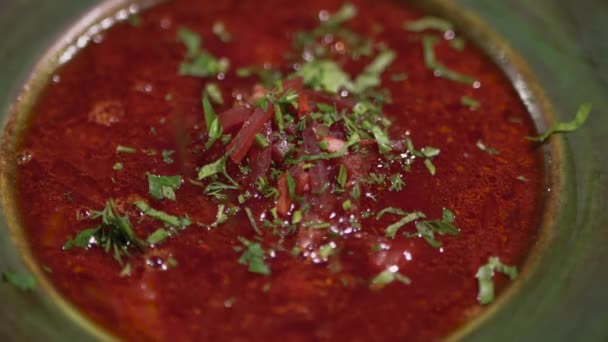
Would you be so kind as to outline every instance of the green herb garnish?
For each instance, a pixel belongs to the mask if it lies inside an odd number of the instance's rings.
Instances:
[[[432,70],[436,76],[445,78],[454,81],[471,85],[475,85],[477,81],[471,77],[451,70],[436,60],[434,48],[438,41],[438,37],[427,35],[423,35],[423,47],[424,57],[425,63],[428,69]]]
[[[142,213],[152,218],[162,222],[169,227],[174,228],[184,228],[191,225],[191,221],[186,217],[179,217],[172,215],[166,213],[152,208],[144,201],[137,201],[133,203]]]
[[[435,239],[435,233],[442,235],[459,235],[459,229],[452,224],[455,219],[455,214],[450,210],[444,207],[442,220],[420,221],[416,223],[417,234],[406,234],[406,236],[411,237],[417,236],[421,237],[430,245],[436,248],[440,247],[442,243]]]
[[[479,290],[477,298],[478,302],[483,305],[491,303],[494,299],[495,293],[493,278],[495,272],[499,272],[505,274],[512,280],[516,278],[518,274],[516,266],[509,266],[502,263],[498,257],[489,257],[488,263],[480,267],[477,272],[475,277],[478,279]]]
[[[172,164],[174,161],[171,156],[176,152],[173,150],[163,150],[162,153],[163,161],[167,164]]]
[[[244,209],[251,225],[257,234],[261,235],[261,232],[258,226],[252,211],[249,207],[244,207]]]
[[[265,253],[260,244],[249,241],[245,238],[239,237],[239,241],[246,247],[238,261],[241,265],[248,265],[249,272],[256,273],[268,276],[271,275],[271,271],[268,265],[265,263],[264,258]]]
[[[137,152],[137,149],[131,147],[119,145],[118,147],[117,145],[116,152],[117,154],[124,153],[129,154],[133,154]]]
[[[478,140],[476,143],[476,145],[478,149],[491,155],[499,155],[500,153],[499,151],[493,148],[486,145],[485,144],[482,140]]]
[[[215,83],[207,83],[205,87],[204,93],[208,95],[210,99],[213,103],[221,105],[224,104],[223,96],[221,90],[217,84]]]
[[[398,230],[407,224],[416,220],[427,217],[423,213],[418,211],[409,213],[402,211],[396,211],[384,209],[377,216],[378,220],[383,214],[388,213],[394,214],[398,215],[403,216],[400,220],[388,226],[385,230],[386,237],[392,238],[394,239]]]
[[[87,249],[93,246],[98,246],[103,248],[106,253],[113,253],[115,260],[122,264],[122,257],[126,256],[130,256],[130,250],[135,249],[142,250],[147,244],[138,238],[134,232],[128,216],[120,216],[117,211],[114,201],[110,199],[102,211],[92,211],[91,220],[95,220],[101,217],[101,224],[93,228],[83,230],[76,235],[73,239],[69,240],[64,244],[63,249],[66,250],[76,247]]]
[[[376,87],[380,84],[380,77],[381,75],[395,59],[397,55],[394,51],[388,49],[381,52],[363,71],[363,72],[356,77],[351,88],[355,93],[361,93],[368,89]]]
[[[2,277],[3,281],[8,283],[23,291],[30,291],[36,288],[36,281],[34,277],[30,274],[25,272],[16,272],[8,270],[2,272]]]
[[[392,266],[381,272],[372,279],[370,284],[370,288],[377,290],[381,289],[394,282],[397,281],[403,284],[407,285],[411,284],[411,280],[407,277],[398,272],[398,268],[396,266]]]
[[[227,71],[229,67],[229,61],[225,58],[218,59],[207,51],[201,48],[202,44],[202,39],[199,34],[186,28],[180,28],[177,32],[178,41],[182,42],[186,47],[186,58],[181,64],[179,70],[179,74],[184,76],[205,77],[214,76]]]
[[[336,94],[341,88],[350,88],[352,84],[350,77],[337,63],[331,60],[315,60],[304,63],[301,68],[297,73],[298,76],[301,76],[305,84],[318,91],[324,91]]]
[[[258,132],[255,136],[255,141],[258,146],[262,148],[266,148],[270,146],[270,145],[265,136],[259,133]]]
[[[176,201],[175,191],[181,187],[182,181],[182,176],[159,176],[148,174],[148,178],[149,192],[153,198],[158,200],[167,199],[172,201]]]
[[[204,111],[205,122],[208,130],[209,139],[205,146],[205,149],[209,150],[215,142],[222,137],[223,132],[223,128],[209,99],[209,95],[206,90],[203,95],[202,103]]]
[[[454,31],[454,28],[451,22],[441,18],[431,16],[427,16],[417,20],[404,23],[404,28],[411,32],[420,32],[428,30],[434,30],[439,31],[443,33],[450,31]]]
[[[402,178],[403,177],[399,174],[395,174],[391,176],[390,177],[390,185],[389,190],[394,191],[401,191],[405,185],[405,183]]]
[[[469,109],[474,111],[480,107],[480,102],[478,101],[473,98],[467,96],[463,96],[461,99],[461,104],[469,108]]]
[[[573,120],[569,122],[562,123],[558,123],[551,127],[546,132],[541,135],[537,137],[526,137],[528,140],[540,142],[544,142],[551,136],[555,134],[562,133],[567,133],[572,132],[580,128],[584,124],[588,117],[590,113],[592,108],[591,104],[587,103],[580,106]]]
[[[266,177],[260,176],[257,181],[256,184],[260,193],[266,198],[272,198],[276,200],[279,196],[279,192],[277,188],[270,185],[267,180]]]
[[[157,245],[161,243],[165,240],[171,235],[169,231],[163,228],[159,228],[154,232],[147,237],[146,242],[151,245]]]

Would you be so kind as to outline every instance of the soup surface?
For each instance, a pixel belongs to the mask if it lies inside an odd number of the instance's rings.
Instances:
[[[291,341],[324,340],[435,340],[446,336],[479,312],[515,274],[537,237],[543,164],[537,148],[523,137],[535,134],[533,122],[502,72],[446,22],[396,1],[287,1],[173,0],[156,6],[95,36],[91,43],[55,73],[38,102],[19,147],[18,201],[31,248],[57,290],[91,319],[123,339],[138,341],[267,340],[279,337]]]

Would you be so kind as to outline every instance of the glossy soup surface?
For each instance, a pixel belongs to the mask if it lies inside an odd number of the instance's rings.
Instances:
[[[215,221],[219,203],[187,179],[197,180],[197,168],[217,160],[224,151],[220,144],[206,151],[207,132],[200,95],[208,82],[219,84],[225,104],[213,104],[219,114],[251,94],[257,77],[237,77],[235,69],[252,65],[273,67],[289,75],[300,56],[289,56],[295,32],[314,29],[325,14],[336,12],[342,3],[335,0],[289,1],[171,0],[144,11],[135,21],[120,23],[103,33],[56,73],[38,102],[19,149],[18,199],[24,224],[33,251],[57,290],[91,319],[126,340],[190,341],[211,340],[272,340],[278,337],[291,341],[328,340],[439,340],[479,313],[477,271],[493,255],[506,264],[521,266],[537,236],[543,164],[538,149],[523,138],[536,132],[523,105],[502,72],[468,41],[461,52],[437,31],[408,32],[401,25],[425,16],[423,12],[396,1],[353,1],[359,14],[343,25],[396,52],[398,56],[382,75],[382,87],[391,91],[392,103],[384,105],[384,114],[391,119],[390,138],[409,136],[417,147],[434,146],[442,152],[432,160],[437,172],[432,176],[420,157],[402,177],[405,187],[399,192],[376,186],[373,197],[362,196],[355,208],[374,213],[352,228],[346,219],[330,229],[308,229],[301,224],[282,238],[261,223],[275,202],[257,195],[245,202],[263,231],[256,235],[244,210],[212,230],[204,226]],[[100,247],[63,249],[64,244],[79,232],[100,222],[88,218],[92,210],[100,210],[110,198],[115,200],[119,212],[128,214],[136,234],[143,239],[163,224],[141,213],[131,202],[142,199],[156,209],[192,220],[193,224],[158,245],[134,252],[120,264]],[[374,215],[387,206],[424,213],[430,219],[440,218],[445,207],[455,213],[459,235],[435,235],[441,246],[435,248],[418,236],[404,236],[402,232],[416,233],[415,222],[404,225],[394,239],[385,237],[385,228],[401,217],[385,215],[378,221]],[[230,59],[230,70],[219,77],[181,77],[178,72],[185,53],[184,45],[175,38],[179,27],[186,27],[203,36],[203,47],[214,55]],[[451,69],[476,78],[476,87],[437,76],[424,64],[423,35],[437,36],[436,58]],[[151,199],[146,175],[181,175],[185,179],[174,201]],[[261,243],[271,275],[252,273],[239,261],[243,246],[238,237]],[[364,56],[355,61],[340,52],[344,47],[339,37],[325,41],[333,56],[349,74],[358,74],[372,59]],[[369,281],[391,266],[412,281],[409,285],[396,281],[377,290]],[[362,178],[382,168],[375,150],[348,169]],[[349,217],[340,202],[311,209],[320,218]],[[223,22],[232,39],[224,43],[211,29],[216,21]],[[336,159],[323,164],[333,184],[337,171]],[[507,277],[499,273],[494,278],[498,293],[507,283]],[[476,110],[462,104],[463,95],[480,101]],[[333,250],[328,257],[318,258],[319,248],[329,245]],[[137,153],[116,153],[118,145],[137,148]],[[171,164],[163,159],[162,151],[174,151]],[[479,148],[479,141],[500,153],[489,153]],[[228,162],[229,172],[240,175],[232,160]],[[128,262],[131,275],[120,274]],[[302,251],[292,255],[294,246]]]

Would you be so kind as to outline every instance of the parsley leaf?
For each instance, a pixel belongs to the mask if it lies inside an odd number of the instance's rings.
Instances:
[[[434,48],[438,41],[437,37],[429,35],[425,35],[423,38],[423,44],[424,60],[426,65],[428,69],[432,70],[436,76],[445,78],[454,81],[471,85],[474,85],[477,81],[471,77],[451,70],[436,60]]]
[[[118,147],[117,145],[116,152],[118,154],[122,153],[133,154],[137,152],[137,151],[135,148],[126,146],[119,145]]]
[[[117,211],[114,201],[111,199],[107,201],[105,208],[101,211],[92,211],[91,220],[101,218],[102,222],[97,227],[83,230],[76,235],[73,239],[69,240],[64,244],[63,249],[66,250],[76,247],[87,249],[93,246],[100,246],[108,253],[112,252],[115,260],[122,264],[122,257],[130,255],[129,251],[131,248],[142,249],[146,246],[145,242],[139,239],[134,232],[128,216],[120,216]]]
[[[268,182],[268,181],[265,176],[260,176],[257,181],[256,184],[261,194],[266,198],[273,198],[274,200],[278,199],[279,195],[280,195],[278,189],[275,187],[271,186]]]
[[[394,270],[395,266],[390,267],[376,275],[371,281],[370,288],[377,290],[381,289],[395,281],[401,282],[403,284],[407,285],[411,284],[411,280],[407,277],[398,272],[398,269]]]
[[[409,237],[420,236],[430,245],[436,248],[440,247],[442,243],[435,239],[435,233],[442,235],[459,235],[459,229],[452,224],[455,219],[455,214],[450,210],[444,207],[443,212],[442,219],[440,220],[420,221],[416,223],[417,234],[405,234]]]
[[[271,275],[271,271],[267,264],[265,264],[264,259],[264,255],[265,253],[260,244],[249,241],[245,238],[239,237],[239,240],[246,248],[240,257],[238,262],[243,265],[248,265],[249,272],[256,273],[268,276]]]
[[[389,188],[390,191],[401,191],[405,185],[405,183],[402,178],[400,174],[397,173],[390,176],[390,180],[391,184]]]
[[[546,132],[541,135],[537,137],[527,137],[528,140],[535,141],[543,143],[551,136],[558,133],[565,133],[572,132],[580,128],[584,124],[588,117],[592,108],[592,104],[587,103],[580,106],[573,120],[569,122],[562,123],[558,123],[551,127]]]
[[[162,151],[163,161],[167,164],[172,164],[174,161],[171,156],[176,152],[173,150],[164,150]]]
[[[491,147],[486,146],[484,142],[482,140],[478,140],[476,143],[476,145],[478,149],[491,155],[497,155],[501,153],[497,150]]]
[[[170,237],[170,232],[163,228],[159,228],[154,232],[147,237],[146,242],[151,245],[157,245],[161,243],[169,237]]]
[[[191,221],[186,217],[179,217],[171,215],[161,211],[156,210],[150,207],[146,202],[142,201],[137,201],[132,203],[144,214],[152,218],[162,222],[168,226],[174,228],[184,228],[191,225]]]
[[[357,9],[353,4],[349,3],[345,3],[341,8],[330,16],[324,23],[324,25],[329,26],[337,26],[351,19],[357,15]]]
[[[4,282],[7,282],[12,285],[21,290],[26,291],[30,291],[36,288],[36,280],[31,274],[23,272],[16,272],[8,270],[3,272],[2,273],[2,278]]]
[[[206,90],[203,95],[202,104],[203,106],[206,125],[208,129],[209,140],[205,146],[205,149],[209,149],[216,141],[222,137],[223,132],[223,128],[217,116],[215,111],[212,106],[209,99],[209,95]]]
[[[396,58],[396,53],[393,51],[388,49],[383,51],[364,69],[362,73],[357,76],[352,86],[351,90],[357,93],[361,93],[370,88],[377,87],[380,83],[380,76]]]
[[[411,32],[421,32],[427,30],[435,30],[444,33],[448,31],[454,31],[454,28],[451,22],[448,21],[441,18],[431,16],[427,16],[417,20],[404,23],[403,27],[407,30]]]
[[[502,263],[498,257],[489,257],[487,264],[481,266],[478,270],[475,277],[478,279],[479,290],[477,298],[480,304],[489,304],[494,300],[495,294],[493,279],[495,271],[500,272],[508,276],[512,281],[516,278],[518,274],[516,266],[509,266]]]
[[[224,104],[223,96],[221,90],[217,84],[218,83],[207,83],[205,87],[204,93],[208,94],[209,97],[213,103],[222,105],[223,104]]]
[[[315,60],[304,63],[300,69],[296,74],[302,78],[304,83],[309,86],[318,91],[324,91],[335,94],[342,88],[350,88],[352,83],[351,84],[350,76],[335,62],[331,60]]]
[[[400,220],[390,225],[385,229],[385,233],[386,237],[392,238],[394,239],[399,229],[405,225],[418,219],[427,217],[423,213],[418,211],[410,213],[405,212],[389,211],[384,211],[385,209],[378,214],[377,218],[381,217],[383,214],[388,212],[393,214],[404,215]]]
[[[201,48],[202,42],[202,38],[197,33],[185,28],[180,28],[177,33],[178,41],[182,42],[186,47],[186,58],[180,65],[179,70],[179,74],[183,76],[205,77],[218,75],[217,74],[226,72],[229,67],[229,61],[225,58],[218,59],[207,51]]]
[[[200,168],[198,174],[198,180],[202,180],[217,174],[222,174],[227,179],[236,187],[238,188],[238,183],[231,178],[228,174],[226,170],[226,162],[231,152],[229,152],[219,159],[212,163],[206,165]]]
[[[480,107],[480,102],[476,100],[473,98],[467,96],[463,96],[461,99],[461,104],[467,107],[469,107],[469,109],[474,111]]]
[[[180,189],[182,182],[182,176],[159,176],[148,174],[149,193],[154,199],[161,200],[166,198],[172,201],[176,200],[175,192],[174,191]]]

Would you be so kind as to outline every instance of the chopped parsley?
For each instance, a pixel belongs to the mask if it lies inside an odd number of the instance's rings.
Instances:
[[[180,65],[179,70],[179,74],[183,76],[204,77],[214,76],[227,71],[229,67],[229,61],[225,58],[218,58],[202,48],[202,39],[199,34],[183,27],[177,30],[177,39],[186,46],[186,55],[184,60]]]
[[[221,90],[217,84],[212,82],[206,84],[204,92],[208,95],[210,99],[213,103],[222,105],[224,102],[223,96]]]
[[[257,234],[261,235],[261,232],[258,226],[252,211],[249,207],[244,207],[245,212],[250,223],[252,227]]]
[[[204,112],[205,121],[208,131],[208,141],[205,146],[205,149],[209,150],[215,142],[222,137],[223,133],[223,128],[209,99],[210,94],[206,91],[204,91],[202,100],[202,104]]]
[[[407,30],[411,32],[422,32],[428,30],[434,30],[439,31],[443,33],[450,31],[455,31],[452,23],[448,21],[441,18],[431,16],[427,16],[417,20],[404,23],[403,27]]]
[[[516,267],[503,264],[498,257],[493,256],[488,258],[488,263],[480,267],[477,272],[475,277],[478,279],[479,290],[477,298],[478,302],[483,305],[491,303],[494,300],[495,294],[493,279],[495,272],[499,272],[504,274],[513,280],[519,275]]]
[[[418,151],[416,150],[412,141],[410,138],[406,138],[406,143],[408,151],[414,156],[419,157],[426,158],[424,163],[428,170],[433,177],[436,173],[436,169],[432,161],[434,158],[440,154],[440,149],[430,146],[425,147]]]
[[[335,61],[326,59],[314,60],[304,63],[296,75],[302,77],[305,84],[319,91],[324,91],[335,94],[342,89],[346,89],[355,93],[359,94],[380,84],[380,76],[396,58],[396,52],[387,49],[379,53],[377,57],[353,80]]]
[[[379,219],[383,214],[388,213],[403,216],[400,220],[390,225],[385,229],[385,233],[386,237],[394,239],[398,230],[407,224],[416,220],[427,217],[423,213],[418,211],[416,212],[409,213],[402,211],[395,211],[385,209],[378,214],[377,219]]]
[[[336,244],[333,242],[331,242],[321,246],[318,251],[318,256],[323,259],[327,259],[330,256],[335,254],[336,250]]]
[[[163,228],[159,228],[147,237],[146,242],[151,245],[157,245],[163,242],[169,237],[171,236],[171,233],[167,230]]]
[[[351,89],[356,93],[361,93],[368,89],[370,89],[378,86],[381,82],[380,77],[381,75],[395,59],[397,55],[394,51],[388,49],[379,53],[373,61],[364,69],[362,73],[357,76]]]
[[[344,192],[345,190],[348,179],[348,171],[347,169],[344,165],[340,164],[338,175],[336,180],[337,180],[338,187],[336,190],[340,192]]]
[[[378,274],[371,280],[370,287],[375,290],[379,290],[396,281],[406,285],[411,285],[411,280],[407,277],[398,272],[398,268],[396,266],[392,266]]]
[[[266,177],[260,176],[257,181],[256,184],[260,193],[266,198],[272,198],[276,200],[279,196],[279,192],[277,188],[270,185],[267,180]]]
[[[113,170],[118,171],[122,170],[124,166],[123,165],[121,162],[118,162],[113,165]]]
[[[434,47],[438,42],[438,38],[434,36],[428,35],[423,35],[423,49],[425,65],[426,65],[428,69],[432,70],[435,76],[442,77],[454,81],[470,85],[474,85],[477,81],[473,78],[469,76],[453,71],[449,69],[444,65],[437,61],[435,54]]]
[[[162,153],[162,155],[164,163],[169,164],[171,164],[175,161],[172,159],[172,155],[176,152],[173,150],[163,150]]]
[[[159,176],[148,174],[149,193],[153,198],[158,200],[167,199],[172,201],[176,201],[175,191],[180,188],[183,180],[181,176]]]
[[[239,241],[245,246],[244,250],[238,261],[241,265],[247,265],[249,272],[260,274],[268,276],[271,275],[271,271],[269,267],[265,262],[265,252],[259,243],[255,242],[255,243],[239,236]]]
[[[227,179],[234,185],[238,187],[238,183],[231,178],[228,174],[226,170],[226,162],[230,154],[228,153],[222,157],[214,162],[206,165],[200,168],[198,174],[198,180],[202,180],[217,174],[222,174]]]
[[[3,281],[8,283],[23,291],[30,291],[36,288],[36,281],[34,277],[30,273],[24,272],[17,272],[9,270],[2,272],[2,277]]]
[[[350,76],[335,62],[331,60],[313,60],[302,65],[301,69],[296,74],[302,78],[305,84],[311,87],[315,90],[324,91],[336,94],[341,88],[351,88],[351,83]]]
[[[587,103],[580,106],[576,114],[574,119],[570,122],[558,123],[551,127],[544,133],[537,137],[527,137],[528,140],[535,141],[543,143],[551,136],[555,134],[562,133],[567,133],[572,132],[580,128],[586,121],[592,109],[592,104]]]
[[[499,151],[494,148],[487,146],[482,140],[478,140],[476,143],[476,145],[478,149],[491,155],[499,155],[500,153]]]
[[[156,210],[150,207],[146,202],[142,201],[137,201],[133,203],[143,214],[157,220],[163,222],[167,226],[173,228],[184,228],[191,225],[191,221],[186,217],[179,217],[171,215],[161,211]]]
[[[403,177],[399,174],[393,174],[393,175],[389,177],[390,181],[390,185],[389,190],[394,191],[401,191],[405,185],[405,183],[402,178]]]
[[[138,238],[134,232],[130,221],[128,215],[120,216],[118,212],[114,201],[111,199],[107,201],[104,209],[100,211],[92,211],[91,220],[96,220],[101,218],[101,222],[98,226],[80,231],[73,239],[67,241],[62,248],[65,250],[69,250],[74,247],[87,249],[93,246],[98,246],[104,249],[106,253],[112,253],[115,260],[121,264],[123,256],[130,256],[130,249],[142,250],[147,244]]]
[[[480,102],[476,100],[473,98],[467,96],[463,96],[461,99],[461,103],[462,105],[467,107],[471,110],[473,111],[477,110],[480,106]]]
[[[417,234],[413,234],[407,233],[406,236],[411,237],[418,236],[423,238],[430,246],[437,248],[441,247],[441,242],[435,239],[435,233],[442,235],[459,235],[459,229],[452,224],[455,219],[455,214],[450,210],[444,207],[442,220],[420,221],[416,223]]]
[[[119,145],[116,149],[116,153],[119,154],[123,153],[128,154],[133,154],[137,152],[137,149],[131,147]]]
[[[268,141],[265,136],[259,133],[258,132],[255,136],[255,141],[258,146],[262,148],[266,148],[270,146],[269,142]]]
[[[349,3],[345,3],[341,8],[330,16],[324,23],[324,25],[329,26],[337,26],[353,18],[357,15],[357,9],[353,4]]]

